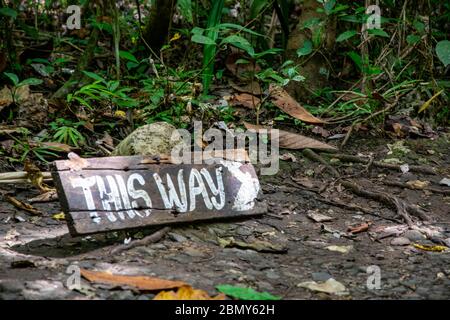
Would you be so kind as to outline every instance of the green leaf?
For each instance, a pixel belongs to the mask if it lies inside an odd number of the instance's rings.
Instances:
[[[208,45],[215,45],[215,41],[212,39],[208,37],[199,34],[195,34],[191,37],[191,41],[197,43]]]
[[[229,43],[230,44],[236,47],[245,51],[251,56],[255,54],[253,46],[251,45],[249,41],[242,37],[238,35],[232,35],[227,37],[222,40],[221,45]]]
[[[265,292],[258,292],[251,288],[241,287],[229,285],[219,285],[215,288],[220,292],[228,296],[239,299],[244,300],[280,300],[282,297],[274,296],[269,293]]]
[[[8,16],[13,18],[14,20],[17,16],[17,11],[16,11],[13,9],[6,7],[2,7],[4,8],[0,8],[0,15]]]
[[[231,23],[222,23],[216,26],[220,31],[221,30],[234,29],[239,31],[244,32],[257,36],[263,36],[263,35],[252,30],[244,27],[240,25]]]
[[[44,82],[40,79],[34,78],[28,78],[19,83],[17,86],[23,86],[27,85],[29,86],[34,85],[38,85]]]
[[[385,30],[379,29],[369,29],[368,32],[369,35],[371,35],[385,37],[389,38],[390,37],[389,34],[384,31]]]
[[[4,72],[5,75],[12,81],[15,86],[19,83],[19,79],[17,75],[13,73]]]
[[[336,3],[336,0],[327,0],[323,3],[326,15],[330,15],[333,11],[333,9]]]
[[[190,0],[178,0],[177,3],[177,5],[179,9],[181,14],[186,20],[188,22],[192,24],[193,22],[192,5],[192,1]]]
[[[408,35],[406,39],[407,43],[411,45],[413,45],[417,43],[421,40],[421,37],[417,35]]]
[[[361,56],[357,53],[353,51],[352,51],[348,53],[348,55],[353,61],[362,72],[363,66],[363,62]]]
[[[313,43],[309,40],[306,40],[303,45],[303,47],[299,48],[297,51],[297,56],[299,57],[309,55],[312,51],[313,47]]]
[[[97,81],[99,81],[104,82],[105,80],[105,79],[96,74],[92,72],[86,71],[82,71],[85,75]]]
[[[135,63],[139,63],[135,56],[131,53],[127,51],[121,51],[123,50],[119,51],[119,57],[123,59],[131,61]]]
[[[349,39],[358,34],[359,33],[355,30],[350,30],[342,33],[336,38],[336,42],[341,42]]]
[[[446,67],[450,64],[450,41],[446,40],[443,40],[438,43],[436,47],[436,52],[439,59]]]
[[[255,19],[263,9],[271,3],[271,1],[267,0],[253,0],[250,7],[250,17],[251,19]]]

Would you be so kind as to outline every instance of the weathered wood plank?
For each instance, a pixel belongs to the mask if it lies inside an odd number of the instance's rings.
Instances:
[[[53,176],[63,210],[66,214],[70,232],[74,235],[78,235],[156,225],[261,214],[266,211],[265,204],[258,202],[259,182],[255,171],[251,163],[241,163],[220,159],[214,164],[181,164],[163,163],[155,164],[146,157],[118,157],[83,159],[83,169],[74,171],[63,161],[56,161]]]

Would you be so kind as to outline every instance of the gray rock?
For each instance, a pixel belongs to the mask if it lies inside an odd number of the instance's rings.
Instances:
[[[316,273],[312,273],[312,277],[314,281],[319,282],[324,282],[332,277],[329,273],[325,272],[314,272]]]
[[[408,238],[404,237],[398,237],[393,239],[392,239],[390,243],[393,246],[406,246],[410,244],[411,242]]]
[[[37,280],[35,281],[29,281],[24,284],[26,288],[22,291],[22,295],[23,295],[25,299],[34,300],[57,300],[66,298],[71,292],[63,286],[62,282],[57,281]]]
[[[279,279],[280,277],[278,273],[273,270],[269,270],[265,273],[267,277],[268,278],[274,280]]]
[[[10,293],[14,293],[22,291],[24,289],[24,285],[20,282],[16,280],[1,280],[0,283],[0,292]]]
[[[147,155],[170,155],[173,147],[179,144],[184,147],[184,144],[181,135],[176,130],[174,126],[165,122],[157,122],[155,123],[149,124],[138,128],[129,135],[122,141],[117,146],[114,150],[111,155],[116,156]]]
[[[174,241],[177,242],[183,242],[187,240],[187,238],[177,233],[169,232],[171,233],[168,233],[169,238]]]
[[[416,230],[408,230],[403,233],[403,237],[404,237],[410,240],[411,241],[417,241],[425,239],[424,235],[420,232]]]

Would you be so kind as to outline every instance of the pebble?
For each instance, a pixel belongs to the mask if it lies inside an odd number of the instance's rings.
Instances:
[[[312,279],[317,282],[323,282],[333,277],[328,273],[326,272],[314,272],[316,273],[312,273]]]
[[[422,233],[416,230],[407,230],[404,234],[403,232],[403,237],[404,237],[410,240],[411,241],[417,241],[422,240],[425,238],[422,234]]]
[[[176,233],[170,232],[172,233],[168,233],[169,238],[174,241],[177,242],[183,242],[187,240],[187,238],[177,233]]]
[[[392,239],[390,243],[393,246],[406,246],[410,244],[411,242],[408,238],[404,237],[398,237],[393,239]]]

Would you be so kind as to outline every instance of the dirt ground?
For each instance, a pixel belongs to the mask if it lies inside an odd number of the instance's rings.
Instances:
[[[327,172],[322,164],[307,159],[298,152],[291,152],[298,161],[281,161],[281,170],[277,175],[261,177],[261,184],[270,214],[251,219],[175,226],[160,242],[114,254],[109,252],[126,237],[150,234],[153,230],[98,235],[81,238],[70,238],[65,222],[51,218],[61,210],[58,201],[34,205],[46,214],[41,217],[33,217],[4,201],[0,202],[0,299],[150,299],[155,295],[130,288],[93,284],[82,280],[80,289],[72,291],[66,288],[67,268],[73,264],[91,270],[109,271],[120,274],[157,276],[161,278],[181,280],[215,295],[215,286],[222,284],[244,285],[288,299],[450,299],[450,251],[434,252],[421,249],[413,244],[450,246],[450,187],[438,183],[445,177],[450,178],[450,145],[447,135],[435,140],[405,140],[406,151],[402,152],[386,146],[396,141],[377,139],[373,137],[356,139],[349,143],[348,153],[366,155],[373,154],[376,159],[397,158],[410,164],[428,165],[436,169],[437,175],[430,175],[364,166],[334,159],[330,163],[347,179],[363,185],[366,190],[384,192],[421,207],[432,220],[426,224],[413,217],[414,223],[409,229],[393,209],[380,202],[355,195],[347,190]],[[318,292],[297,286],[306,281],[323,282],[332,277],[346,287],[346,291],[338,295]],[[24,185],[0,185],[1,192],[25,200],[40,194],[34,188]],[[372,273],[366,271],[368,266],[378,266],[380,273],[380,288],[367,287],[367,282]],[[411,189],[385,184],[394,181],[403,183],[416,181],[429,182],[428,189]],[[349,226],[358,226],[370,221],[369,230],[353,235],[347,231]],[[319,213],[333,219],[326,222],[316,222],[310,218]],[[235,245],[230,247],[230,236],[235,240]],[[344,253],[330,250],[349,250]]]

